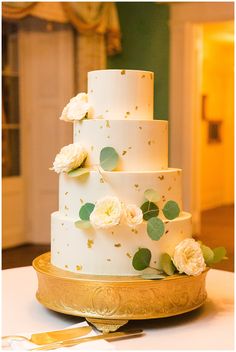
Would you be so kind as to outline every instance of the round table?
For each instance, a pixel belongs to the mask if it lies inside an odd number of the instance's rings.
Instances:
[[[142,321],[130,321],[125,328],[142,328],[145,333],[142,337],[135,338],[110,342],[112,346],[115,350],[192,350],[206,349],[227,350],[234,349],[234,273],[211,269],[207,276],[207,282],[206,286],[208,294],[207,302],[200,308],[192,312],[173,317]],[[37,302],[35,295],[37,288],[37,279],[36,274],[32,267],[22,267],[2,271],[3,304],[2,305],[2,335],[8,335],[23,332],[40,332],[40,331],[61,329],[73,324],[84,321],[84,319],[73,316],[69,316],[54,312],[45,308]]]

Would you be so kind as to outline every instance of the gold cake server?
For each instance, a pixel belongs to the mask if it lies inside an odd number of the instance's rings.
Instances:
[[[2,339],[4,340],[8,340],[12,339],[19,340],[23,339],[33,343],[36,344],[41,345],[50,344],[54,342],[67,340],[80,337],[86,335],[92,331],[92,328],[89,326],[86,326],[82,327],[77,327],[68,329],[52,331],[40,333],[32,334],[30,338],[26,338],[25,336],[15,335],[3,336]]]
[[[143,330],[139,329],[135,330],[130,330],[117,332],[109,333],[93,336],[75,339],[68,340],[64,341],[60,341],[50,344],[31,349],[29,350],[32,351],[44,351],[56,349],[63,347],[70,347],[81,344],[87,342],[99,340],[103,339],[107,340],[114,339],[124,338],[132,336],[137,336],[143,334]]]

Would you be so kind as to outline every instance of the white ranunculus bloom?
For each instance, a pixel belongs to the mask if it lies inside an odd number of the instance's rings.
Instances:
[[[188,275],[192,275],[196,276],[198,275],[205,270],[206,266],[200,245],[198,242],[193,239],[186,239],[182,241],[175,247],[174,253],[172,259],[177,269],[180,273],[185,273]]]
[[[122,214],[122,205],[118,198],[113,196],[107,196],[97,201],[95,205],[94,209],[90,216],[90,221],[93,226],[97,228],[109,228],[117,225],[121,222],[120,221]]]
[[[80,93],[76,96],[69,100],[71,101],[64,107],[61,117],[60,115],[60,120],[63,120],[68,122],[72,122],[78,120],[80,120],[84,118],[88,112],[90,108],[90,104],[88,102],[88,95],[85,93]]]
[[[82,164],[87,156],[87,153],[85,149],[78,143],[73,143],[75,144],[70,144],[66,146],[64,146],[56,156],[55,161],[54,159],[52,170],[53,170],[57,173],[66,172],[68,172],[77,168]]]
[[[124,206],[124,214],[126,223],[131,227],[135,227],[137,225],[141,224],[143,220],[143,214],[141,209],[135,205],[133,204],[129,204],[131,205]]]

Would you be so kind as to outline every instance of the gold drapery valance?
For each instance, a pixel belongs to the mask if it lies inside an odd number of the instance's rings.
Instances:
[[[2,13],[3,19],[12,20],[20,20],[28,16],[32,16],[49,21],[52,21],[62,23],[71,23],[78,32],[82,34],[87,35],[95,33],[104,35],[106,39],[107,55],[113,55],[121,51],[121,39],[120,29],[117,11],[115,3],[111,2],[2,2]]]

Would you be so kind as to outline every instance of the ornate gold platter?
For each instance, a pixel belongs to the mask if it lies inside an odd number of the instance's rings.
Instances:
[[[89,275],[72,273],[55,267],[50,263],[50,253],[48,252],[34,259],[33,266],[37,273],[38,279],[38,289],[36,295],[38,301],[49,309],[66,314],[84,317],[98,329],[104,332],[114,331],[131,320],[151,319],[172,316],[180,314],[196,309],[205,302],[207,295],[205,287],[205,281],[207,270],[198,276],[175,275],[161,280],[147,280],[140,277],[126,277]]]

